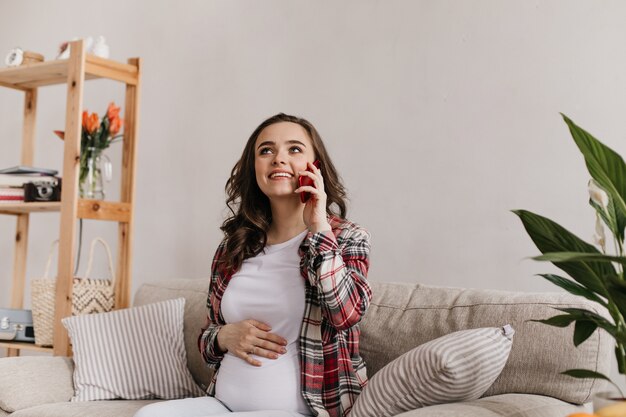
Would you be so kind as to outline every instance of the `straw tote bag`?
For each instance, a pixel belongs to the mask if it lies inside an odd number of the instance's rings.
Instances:
[[[87,270],[84,278],[74,277],[72,287],[72,315],[78,315],[111,311],[114,307],[114,291],[115,277],[110,249],[107,243],[102,238],[96,238],[91,242]],[[52,245],[48,258],[43,278],[32,280],[31,287],[33,324],[35,336],[35,344],[42,346],[52,346],[55,309],[55,298],[56,280],[48,277],[54,251],[60,241],[56,240]],[[106,251],[111,279],[90,279],[94,251],[96,243],[101,243]]]

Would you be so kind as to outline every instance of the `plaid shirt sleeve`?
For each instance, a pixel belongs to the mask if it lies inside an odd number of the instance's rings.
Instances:
[[[333,231],[324,231],[313,234],[310,238],[308,274],[308,278],[311,285],[317,288],[322,313],[329,323],[338,330],[348,329],[357,324],[365,313],[371,299],[371,290],[366,278],[369,267],[370,235],[364,228],[343,229],[336,239]]]
[[[218,280],[220,277],[220,271],[218,267],[218,260],[222,258],[223,253],[225,249],[225,241],[223,241],[217,249],[212,262],[210,287],[208,292],[207,303],[208,312],[206,322],[202,329],[198,339],[198,347],[204,360],[207,364],[209,368],[217,369],[224,356],[224,352],[220,351],[217,345],[217,336],[224,323],[221,323],[221,318],[216,316],[215,312],[213,299],[216,286],[219,285]]]

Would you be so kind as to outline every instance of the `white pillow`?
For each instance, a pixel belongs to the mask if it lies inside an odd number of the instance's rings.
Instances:
[[[183,338],[183,319],[185,299],[181,298],[142,306],[105,313],[92,314],[69,317],[62,320],[69,333],[72,343],[75,366],[73,377],[75,391],[72,401],[85,401],[115,399],[174,399],[202,395],[206,395],[195,383],[188,369],[186,354]]]
[[[394,416],[403,412],[431,405],[478,399],[494,382],[506,364],[511,348],[514,331],[510,325],[499,328],[482,328],[455,332],[421,345],[404,354],[385,366],[371,378],[355,403],[350,417],[381,417]]]

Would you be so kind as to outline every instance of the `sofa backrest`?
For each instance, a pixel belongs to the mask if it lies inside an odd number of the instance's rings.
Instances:
[[[591,337],[577,348],[573,344],[573,324],[566,328],[557,328],[529,320],[548,318],[560,313],[554,307],[576,307],[585,308],[603,314],[598,305],[583,298],[566,293],[527,293],[477,289],[446,288],[416,284],[370,282],[374,295],[370,306],[361,324],[360,350],[368,366],[368,375],[372,375],[386,364],[414,347],[454,331],[484,327],[495,327],[511,324],[515,330],[511,352],[505,368],[485,396],[507,393],[525,393],[551,396],[571,403],[580,404],[590,401],[593,394],[604,388],[604,380],[579,379],[559,374],[563,371],[575,368],[589,369],[609,375],[614,342],[604,330],[595,332]]]
[[[580,307],[600,312],[596,303],[565,293],[527,293],[477,289],[448,288],[404,283],[386,283],[370,281],[373,292],[372,302],[361,324],[360,350],[366,362],[370,377],[386,364],[414,347],[454,331],[511,324],[516,331],[510,356],[502,374],[484,396],[506,393],[524,393],[546,395],[577,404],[588,402],[593,394],[605,387],[601,381],[588,379],[582,380],[562,375],[559,372],[574,368],[589,369],[609,375],[613,345],[612,339],[603,331],[598,331],[576,349],[572,343],[573,325],[566,328],[556,328],[528,320],[547,318],[559,313],[554,307]],[[184,324],[185,343],[190,371],[198,384],[203,387],[208,386],[212,373],[205,365],[197,348],[197,338],[206,317],[206,301],[209,279],[176,279],[142,285],[135,295],[134,306],[180,297],[186,298]]]

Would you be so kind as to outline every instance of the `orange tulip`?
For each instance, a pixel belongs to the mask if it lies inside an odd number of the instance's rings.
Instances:
[[[108,107],[107,112],[107,116],[110,121],[120,116],[119,115],[120,111],[120,107],[116,107],[114,103],[115,102],[111,102]]]
[[[97,130],[99,126],[100,122],[97,113],[93,113],[88,117],[86,129],[90,133],[95,133]]]
[[[122,118],[116,117],[110,120],[110,127],[109,131],[111,136],[115,136],[120,130],[122,126],[123,122]]]
[[[88,121],[88,113],[86,110],[82,112],[82,127],[86,129],[87,129]]]

